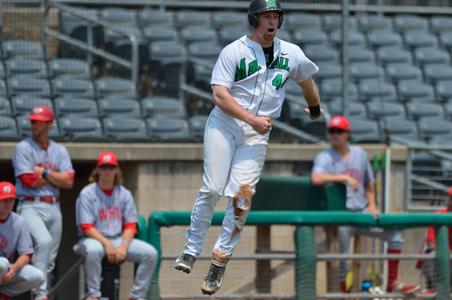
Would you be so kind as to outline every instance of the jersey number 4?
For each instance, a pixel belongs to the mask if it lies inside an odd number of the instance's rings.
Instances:
[[[275,89],[278,90],[281,88],[282,84],[282,76],[281,74],[277,74],[272,81],[272,85],[275,86]]]

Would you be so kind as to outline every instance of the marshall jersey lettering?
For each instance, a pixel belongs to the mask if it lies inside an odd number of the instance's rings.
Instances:
[[[24,220],[21,216],[13,212],[11,212],[8,218],[5,223],[0,223],[0,256],[6,257],[10,262],[14,262],[17,258],[17,255],[30,254],[34,253],[33,246],[31,236],[29,231],[27,225]]]
[[[121,236],[123,229],[123,224],[137,222],[137,214],[132,195],[129,190],[122,186],[116,185],[111,196],[106,195],[99,187],[96,183],[91,183],[82,190],[76,202],[76,220],[80,235],[82,235],[80,228],[80,224],[92,224],[105,236],[111,238]]]
[[[230,89],[230,93],[241,106],[256,115],[275,118],[279,117],[282,105],[285,95],[284,83],[290,78],[298,82],[308,79],[318,71],[318,67],[304,55],[303,51],[296,45],[276,38],[274,40],[274,59],[267,68],[266,57],[261,45],[253,41],[246,36],[243,37],[226,46],[222,51],[215,65],[212,75],[211,84],[215,84],[224,86]]]

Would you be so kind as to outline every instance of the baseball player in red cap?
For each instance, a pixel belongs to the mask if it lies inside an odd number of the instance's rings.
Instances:
[[[436,289],[436,283],[435,278],[437,278],[435,267],[435,260],[418,260],[415,268],[421,269],[422,273],[425,277],[426,281],[426,289],[422,292],[425,294],[431,294],[435,293]],[[424,253],[435,253],[436,245],[435,227],[429,227],[424,241],[424,245],[423,249]],[[448,213],[452,213],[452,185],[448,189],[448,196],[447,207],[436,211],[436,213],[443,214]],[[449,251],[452,251],[452,227],[448,227],[449,245]],[[452,278],[450,278],[451,282],[452,284]]]
[[[111,264],[120,264],[124,261],[132,261],[138,263],[133,286],[128,299],[133,300],[145,300],[148,289],[157,260],[158,253],[153,246],[140,240],[134,239],[137,229],[137,212],[131,192],[122,185],[123,181],[121,172],[116,155],[111,152],[101,152],[98,158],[97,165],[88,181],[92,182],[81,191],[76,203],[76,220],[81,240],[73,247],[76,253],[85,257],[85,269],[87,288],[87,296],[84,300],[99,300],[102,295],[100,290],[101,276],[101,261],[105,255]]]
[[[376,206],[374,186],[374,175],[366,152],[361,147],[349,145],[349,139],[351,134],[350,123],[348,119],[342,116],[335,116],[327,123],[328,136],[330,141],[331,147],[324,150],[315,157],[311,178],[314,185],[321,185],[329,183],[344,183],[346,186],[346,207],[348,211],[369,213],[377,217],[379,212]],[[366,228],[356,228],[349,226],[340,226],[339,231],[340,253],[349,253],[349,244],[351,236],[355,233],[379,237],[388,243],[388,254],[400,254],[403,239],[400,231],[377,228],[368,229]],[[418,290],[420,286],[404,283],[397,281],[399,260],[389,260],[388,267],[387,292],[397,291],[408,294]],[[345,280],[347,263],[345,260],[341,260],[341,291],[346,292]]]
[[[54,268],[62,233],[62,219],[60,207],[60,188],[67,189],[72,188],[74,180],[74,172],[69,155],[65,147],[49,139],[48,134],[53,125],[54,114],[50,107],[41,105],[35,106],[29,116],[32,128],[32,136],[22,141],[16,146],[12,160],[16,178],[16,186],[19,203],[17,212],[25,218],[32,235],[36,242],[36,250],[33,256],[32,263],[47,276]],[[47,280],[38,288],[33,291],[34,299],[41,300],[47,300]]]
[[[0,299],[8,299],[8,296],[14,296],[38,287],[45,281],[44,274],[38,269],[28,264],[34,251],[31,236],[24,218],[12,211],[16,197],[16,188],[10,183],[5,181],[0,183]]]

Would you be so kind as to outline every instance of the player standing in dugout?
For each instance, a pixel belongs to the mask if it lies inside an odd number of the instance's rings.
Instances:
[[[190,226],[187,231],[187,240],[181,255],[175,262],[175,268],[189,274],[197,258],[201,253],[205,236],[210,225],[217,201],[223,196],[227,197],[228,203],[220,234],[213,248],[211,265],[201,287],[202,293],[211,295],[221,287],[226,266],[240,238],[251,204],[256,185],[261,175],[267,151],[269,135],[272,127],[272,119],[279,117],[285,94],[285,83],[290,78],[296,81],[301,87],[308,106],[305,111],[312,120],[321,116],[320,100],[317,88],[312,76],[318,71],[318,67],[306,57],[302,50],[296,45],[279,39],[276,35],[283,22],[283,10],[278,0],[252,0],[249,6],[248,17],[251,33],[243,36],[225,47],[222,51],[214,67],[211,80],[212,92],[212,99],[215,105],[206,124],[204,140],[204,166],[203,183],[193,208]]]

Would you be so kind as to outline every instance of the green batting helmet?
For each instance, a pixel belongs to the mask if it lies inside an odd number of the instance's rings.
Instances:
[[[281,26],[283,21],[283,13],[284,13],[279,0],[252,0],[249,6],[248,11],[248,17],[249,23],[252,28],[256,28],[259,24],[259,18],[257,14],[269,11],[274,11],[278,12],[280,16],[278,24],[278,30]]]

